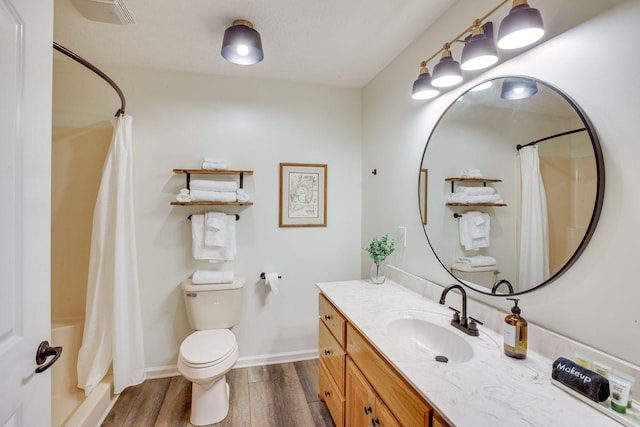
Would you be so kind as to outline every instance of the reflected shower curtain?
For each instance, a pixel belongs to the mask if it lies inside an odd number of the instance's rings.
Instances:
[[[78,387],[83,388],[87,396],[107,373],[111,363],[112,367],[115,393],[119,393],[126,387],[141,383],[145,378],[145,366],[137,267],[133,199],[132,166],[132,116],[123,115],[115,119],[114,132],[103,170],[102,179],[94,211],[85,321],[82,345],[77,359]]]
[[[548,232],[547,205],[546,194],[539,167],[538,147],[534,145],[522,148],[519,152],[521,171],[521,212],[519,282],[520,290],[524,291],[545,281],[549,276],[549,255]]]

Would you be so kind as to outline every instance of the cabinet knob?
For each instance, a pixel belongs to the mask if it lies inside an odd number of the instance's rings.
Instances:
[[[325,349],[324,351],[324,355],[329,356],[331,354],[331,350],[329,349]]]
[[[375,427],[380,425],[380,422],[378,418],[374,418],[370,421],[372,422],[372,426]]]
[[[365,406],[364,409],[364,413],[367,415],[371,413],[372,413],[372,409],[371,406]]]
[[[331,392],[329,391],[325,391],[324,394],[325,397],[329,397],[331,394]]]
[[[324,320],[327,321],[331,320],[332,316],[330,315],[324,315]]]

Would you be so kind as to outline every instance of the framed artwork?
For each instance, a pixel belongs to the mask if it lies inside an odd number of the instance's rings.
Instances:
[[[427,198],[428,192],[428,169],[421,169],[420,174],[420,181],[419,185],[420,187],[419,191],[423,199],[423,203],[421,207],[422,213],[422,221],[423,225],[427,225],[427,208],[428,196]]]
[[[279,214],[279,227],[326,227],[327,221],[327,164],[280,163]]]

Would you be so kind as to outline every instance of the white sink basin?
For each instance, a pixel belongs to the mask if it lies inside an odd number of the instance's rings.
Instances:
[[[471,360],[474,354],[472,347],[452,326],[437,324],[424,318],[410,317],[404,317],[391,320],[386,324],[386,332],[394,338],[399,344],[411,346],[427,353],[435,360],[436,356],[445,356],[449,363],[462,363]],[[442,323],[441,320],[436,323]]]

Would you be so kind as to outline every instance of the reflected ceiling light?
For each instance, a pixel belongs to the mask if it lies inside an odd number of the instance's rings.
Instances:
[[[441,59],[435,66],[433,72],[432,85],[436,87],[448,87],[453,86],[461,82],[463,78],[460,64],[452,58],[451,52],[449,48],[449,43],[445,44]]]
[[[528,5],[526,0],[514,0],[512,8],[507,16],[502,20],[498,33],[498,47],[502,49],[515,49],[527,46],[539,40],[544,34],[544,27],[541,14],[537,9],[532,8]]]
[[[420,73],[417,79],[413,82],[412,98],[418,100],[424,100],[433,98],[439,95],[440,91],[432,85],[432,78],[428,71],[426,67],[426,60],[421,63]]]
[[[423,80],[422,72],[413,85],[412,98],[417,99],[429,99],[438,95],[436,88],[444,88],[454,86],[463,80],[462,70],[467,71],[474,71],[486,68],[496,63],[499,59],[497,49],[513,49],[529,45],[540,39],[545,34],[541,15],[539,11],[530,7],[525,0],[503,0],[481,18],[474,20],[472,25],[468,27],[431,56],[426,61],[422,61],[421,68],[425,69],[425,75]],[[513,2],[509,13],[503,20],[499,29],[497,48],[494,42],[492,21],[483,22],[509,1]],[[455,43],[461,43],[465,45],[462,51],[460,64],[452,58],[451,46]],[[442,53],[440,61],[434,66],[432,78],[426,71],[426,64]],[[429,91],[425,92],[419,89],[428,83]]]
[[[253,65],[259,63],[264,57],[260,35],[253,27],[251,22],[244,20],[235,20],[232,25],[225,30],[222,46],[221,54],[226,60],[235,64],[244,65]]]
[[[496,63],[498,59],[497,49],[492,37],[487,37],[484,29],[480,24],[480,20],[475,20],[471,35],[462,51],[461,62],[461,68],[466,71],[477,70],[486,68]],[[489,25],[493,32],[492,22],[490,22],[485,25]]]
[[[500,98],[508,100],[515,100],[527,98],[533,96],[539,91],[536,83],[534,80],[523,78],[507,78],[503,81]]]

